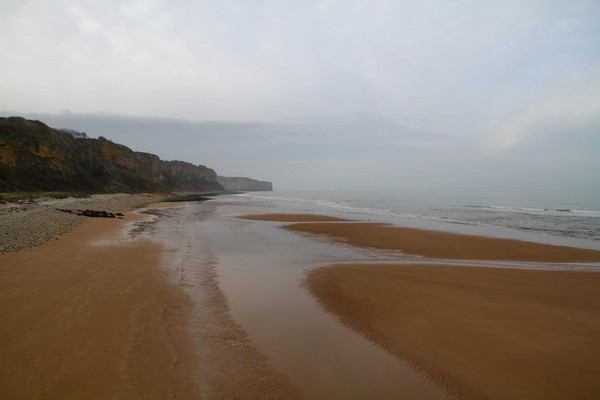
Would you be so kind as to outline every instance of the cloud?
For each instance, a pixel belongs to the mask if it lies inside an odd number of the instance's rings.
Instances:
[[[540,79],[539,88],[528,87],[538,94],[573,66],[598,61],[592,46],[600,38],[592,17],[599,14],[594,3],[575,1],[568,7],[546,2],[458,3],[379,0],[368,4],[361,1],[253,2],[220,1],[192,2],[140,1],[76,2],[10,1],[0,20],[3,53],[12,55],[0,68],[1,108],[54,113],[66,107],[80,113],[97,112],[196,119],[277,119],[313,113],[328,114],[368,111],[418,121],[424,129],[455,133],[480,129],[486,121],[473,109],[493,103],[493,96],[505,88],[526,85],[529,78]]]
[[[565,146],[576,131],[578,140],[593,149],[593,132],[597,132],[600,58],[600,2],[594,0],[503,2],[380,0],[235,1],[93,0],[5,0],[0,18],[0,51],[4,56],[0,65],[0,109],[47,116],[48,120],[70,122],[64,126],[115,139],[133,148],[159,153],[163,157],[205,163],[232,175],[245,171],[258,177],[284,179],[287,173],[298,182],[300,170],[315,171],[311,176],[323,187],[329,187],[331,179],[340,185],[352,186],[349,176],[379,176],[369,182],[400,181],[415,185],[481,182],[513,182],[523,177],[521,160],[539,164],[538,177],[546,173],[548,156],[536,150],[551,139],[554,147],[546,149],[557,159],[571,161],[560,168],[575,175],[579,169],[599,167],[591,158],[576,162],[584,147]],[[72,110],[71,120],[54,115],[64,109]],[[332,172],[329,177],[316,171]]]
[[[528,105],[510,116],[506,116],[493,128],[494,136],[488,145],[488,150],[492,152],[509,150],[524,141],[537,137],[562,132],[566,140],[569,140],[570,132],[584,125],[600,127],[600,79],[596,82],[587,84],[574,90],[570,87],[563,91],[556,91],[532,104]]]

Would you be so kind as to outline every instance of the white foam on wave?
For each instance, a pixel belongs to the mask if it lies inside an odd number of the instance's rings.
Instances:
[[[312,199],[292,197],[270,196],[264,196],[245,193],[236,195],[236,196],[295,203],[308,204],[320,207],[333,209],[351,215],[362,215],[366,217],[373,216],[416,219],[435,221],[439,221],[448,223],[465,224],[469,225],[470,223],[464,221],[456,220],[446,217],[441,217],[428,214],[420,214],[382,208],[367,207],[347,204],[347,202],[319,199]]]
[[[596,210],[583,210],[564,208],[544,208],[522,207],[510,206],[488,205],[467,205],[466,208],[478,209],[504,212],[527,213],[548,215],[548,214],[560,216],[562,215],[592,217],[600,217],[600,211]]]
[[[493,204],[461,203],[435,204],[430,197],[415,201],[400,198],[389,198],[366,197],[358,193],[345,193],[338,196],[328,192],[319,197],[319,193],[293,194],[289,196],[277,194],[270,195],[249,193],[238,195],[243,197],[270,200],[288,204],[297,211],[299,204],[302,212],[336,212],[343,216],[357,219],[391,221],[400,219],[418,221],[424,221],[483,227],[498,228],[539,233],[546,235],[600,240],[600,210],[571,208],[549,208],[510,206]]]

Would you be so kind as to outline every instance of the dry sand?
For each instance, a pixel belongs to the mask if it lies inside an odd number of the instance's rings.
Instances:
[[[166,273],[160,268],[161,246],[155,242],[138,240],[129,243],[108,245],[92,243],[92,239],[112,238],[119,234],[124,222],[133,218],[128,214],[126,220],[108,219],[90,219],[76,229],[40,247],[0,256],[0,313],[2,320],[0,331],[0,398],[23,399],[48,398],[108,398],[139,399],[199,398],[194,373],[197,367],[188,328],[191,305],[187,298],[167,281]]]
[[[467,399],[600,399],[600,279],[600,273],[577,271],[553,271],[441,266],[377,265],[337,265],[312,271],[308,278],[308,286],[325,308],[339,317],[345,323],[399,357],[409,360],[452,393]]]

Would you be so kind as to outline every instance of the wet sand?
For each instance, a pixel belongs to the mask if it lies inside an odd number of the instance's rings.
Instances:
[[[196,379],[197,362],[189,332],[190,300],[168,282],[165,271],[160,268],[162,246],[157,242],[146,240],[120,241],[124,223],[140,217],[128,213],[125,219],[89,219],[75,230],[36,248],[0,256],[0,313],[2,320],[0,331],[0,397],[15,399],[54,398],[199,398]]]
[[[231,244],[238,232],[228,231],[223,239],[215,243],[209,240],[209,234],[218,224],[220,215],[214,203],[209,202],[191,203],[163,203],[147,211],[156,218],[147,226],[142,236],[146,235],[165,244],[166,248],[163,264],[169,275],[169,279],[187,295],[192,304],[190,324],[194,348],[199,360],[197,371],[201,397],[209,399],[302,399],[302,393],[292,380],[275,368],[267,357],[253,346],[246,331],[232,318],[229,299],[223,292],[221,279],[215,270],[222,262],[220,255],[216,251],[219,246]],[[248,260],[242,259],[238,263],[243,266]]]
[[[309,273],[309,287],[327,309],[339,315],[342,321],[389,351],[392,356],[329,317],[301,284],[307,270],[326,264],[360,261],[376,250],[357,252],[353,246],[333,246],[329,240],[313,240],[315,235],[298,235],[280,230],[276,225],[229,217],[234,207],[217,201],[194,204],[159,204],[147,213],[152,218],[127,231],[133,238],[124,235],[125,224],[145,217],[128,213],[125,219],[90,219],[73,231],[36,248],[0,256],[0,345],[0,398],[235,398],[319,398],[325,397],[364,398],[378,391],[390,398],[445,398],[444,392],[401,364],[400,359],[416,364],[455,393],[477,393],[462,376],[451,375],[450,367],[428,364],[426,348],[415,355],[404,348],[396,351],[380,337],[397,337],[394,332],[376,338],[365,324],[386,321],[393,327],[395,298],[374,283],[372,296],[364,301],[358,286],[337,299],[330,285],[332,268]],[[384,229],[380,234],[384,244],[389,227],[378,224],[352,223],[323,215],[262,215],[255,218],[289,222],[312,221],[298,226],[344,227],[343,232],[357,231],[373,235],[365,226]],[[586,314],[578,314],[582,304],[575,302],[571,311],[555,319],[586,327],[575,339],[575,355],[588,344],[582,338],[591,331],[598,338],[595,325],[586,326]],[[368,314],[366,322],[360,322],[357,310],[382,294],[392,305],[377,306],[378,312]],[[554,298],[548,289],[556,283],[584,294],[583,286],[553,280],[534,298],[536,303]],[[427,338],[427,332],[415,328],[403,344]],[[433,284],[415,282],[406,287],[425,291]],[[445,302],[431,307],[438,313],[449,314]],[[345,237],[311,231],[334,241]],[[319,294],[314,279],[324,284],[325,294]],[[454,348],[454,344],[443,343],[435,348],[445,350]],[[568,328],[561,330],[549,324],[548,328],[565,336]],[[589,359],[599,360],[593,348],[587,350]],[[452,318],[434,317],[442,323],[451,324]],[[326,303],[344,304],[340,312]],[[461,353],[449,363],[461,364]],[[497,308],[505,307],[509,300],[498,301]],[[591,299],[591,312],[596,312],[596,300]],[[531,279],[520,277],[515,284],[522,281],[529,285]],[[590,371],[597,377],[596,369],[580,371],[583,376]],[[347,299],[357,295],[356,305]],[[468,308],[466,300],[455,303]],[[326,278],[313,278],[322,272]],[[571,369],[573,360],[564,363]],[[448,287],[456,281],[448,278]],[[495,284],[485,292],[494,292]]]
[[[211,207],[200,204],[176,203],[156,203],[138,213],[127,213],[125,219],[88,219],[75,230],[36,248],[0,256],[0,314],[2,321],[0,332],[0,398],[28,399],[43,398],[225,399],[300,398],[302,393],[288,378],[272,368],[268,359],[251,345],[246,334],[232,318],[214,269],[217,262],[197,225]]]
[[[355,246],[389,250],[398,250],[407,254],[437,259],[480,260],[543,262],[559,263],[564,262],[600,262],[600,251],[563,246],[558,246],[508,239],[486,237],[401,227],[378,223],[310,223],[287,224],[284,228],[296,232],[324,236],[340,242]]]
[[[468,399],[562,399],[566,398],[593,399],[600,397],[600,343],[600,274],[596,271],[566,271],[567,262],[588,262],[600,260],[600,252],[578,248],[398,227],[369,223],[313,223],[311,215],[305,223],[282,225],[284,229],[315,239],[327,238],[336,243],[375,249],[400,250],[395,256],[402,264],[363,263],[341,264],[311,270],[308,274],[307,286],[323,307],[347,325],[401,359],[408,361],[456,397]],[[501,268],[452,265],[445,265],[438,259],[459,260],[495,260]],[[503,264],[498,261],[526,261],[528,269],[536,262],[545,262],[536,270],[512,268],[519,263]],[[286,222],[286,217],[270,216],[256,219]]]
[[[581,271],[553,271],[445,266],[401,265],[337,265],[309,272],[308,287],[327,310],[336,315],[346,324],[382,346],[395,355],[412,362],[453,394],[469,399],[598,399],[600,395],[600,273]]]
[[[331,216],[311,214],[252,214],[248,215],[237,216],[239,218],[249,220],[265,221],[286,222],[325,222],[344,221],[348,221],[348,220],[335,217]]]
[[[269,359],[276,369],[290,378],[308,399],[428,399],[448,399],[443,390],[409,365],[342,324],[324,310],[304,285],[307,270],[317,268],[325,263],[364,259],[365,252],[352,248],[333,245],[327,241],[317,241],[279,229],[278,224],[251,221],[232,217],[248,212],[257,207],[241,201],[237,205],[218,202],[219,212],[207,222],[207,238],[218,261],[216,269],[221,287],[226,296],[233,317],[247,333],[252,344]]]

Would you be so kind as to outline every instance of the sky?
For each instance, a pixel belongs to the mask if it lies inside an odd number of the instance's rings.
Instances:
[[[432,189],[574,191],[600,192],[600,2],[596,0],[445,1],[437,0],[296,0],[112,1],[0,0],[0,115],[19,115],[42,120],[53,127],[79,129],[94,137],[103,136],[137,150],[155,153],[164,159],[178,159],[215,168],[219,174],[271,180],[278,189]]]

